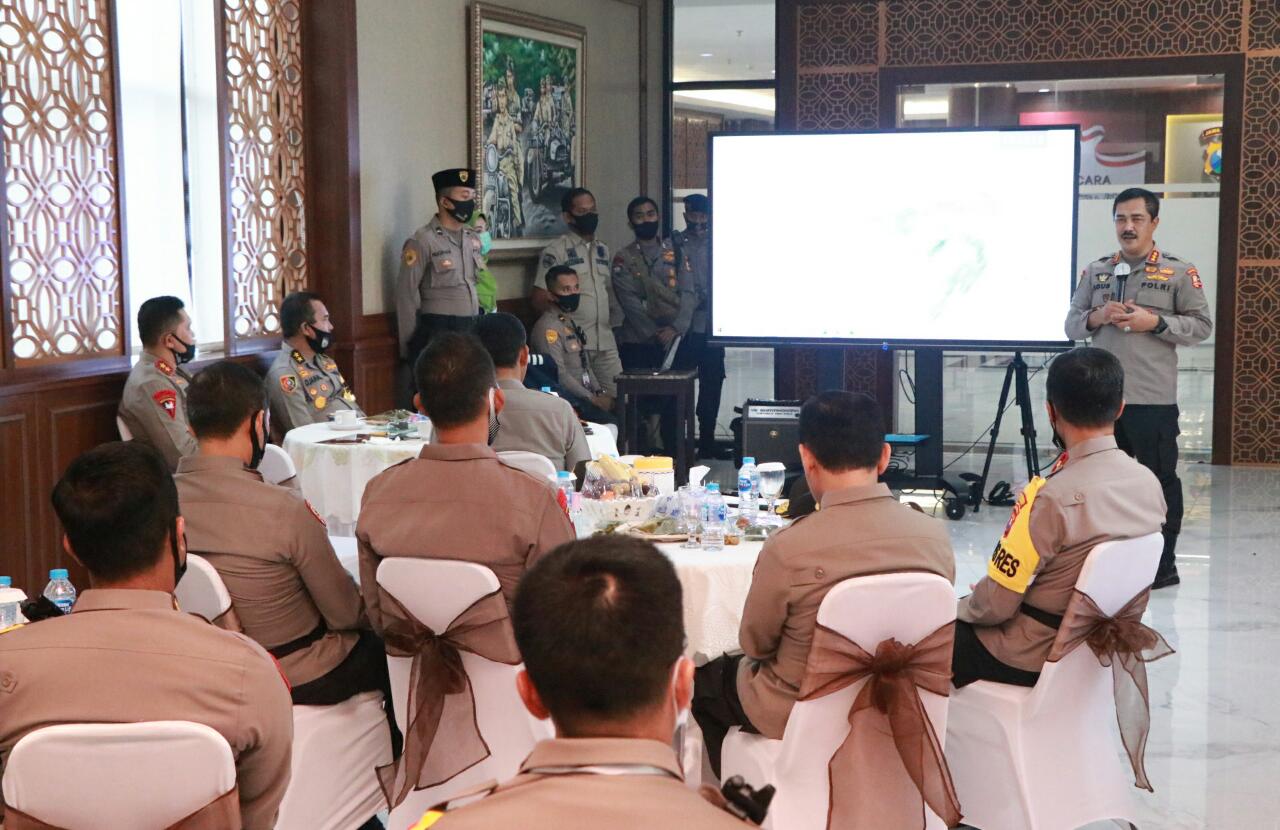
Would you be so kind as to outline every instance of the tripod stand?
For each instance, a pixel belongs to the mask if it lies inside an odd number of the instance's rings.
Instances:
[[[991,436],[981,476],[974,485],[973,508],[975,513],[979,511],[985,492],[997,438],[1008,401],[1011,384],[1014,388],[1015,402],[1020,410],[1025,459],[1029,479],[1039,475],[1040,469],[1036,443],[1036,435],[1028,382],[1028,367],[1020,351],[1016,351],[1013,358],[1007,367],[995,420],[991,429]]]

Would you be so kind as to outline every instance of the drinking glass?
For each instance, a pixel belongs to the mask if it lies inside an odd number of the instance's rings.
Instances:
[[[778,462],[766,462],[756,467],[759,477],[761,494],[766,498],[767,508],[764,524],[775,525],[782,524],[775,514],[775,504],[784,484],[785,478],[785,465]]]
[[[681,488],[682,492],[681,502],[682,524],[688,537],[680,547],[687,549],[700,549],[701,515],[701,506],[700,489],[687,485]]]

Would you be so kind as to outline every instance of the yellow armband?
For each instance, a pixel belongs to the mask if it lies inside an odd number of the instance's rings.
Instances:
[[[1029,526],[1031,510],[1039,492],[1046,482],[1044,478],[1037,476],[1024,488],[1015,505],[1004,533],[991,557],[988,568],[988,577],[998,584],[1018,594],[1025,594],[1041,558],[1032,542]]]
[[[434,825],[441,818],[446,814],[441,811],[433,810],[428,812],[409,830],[426,830]]]

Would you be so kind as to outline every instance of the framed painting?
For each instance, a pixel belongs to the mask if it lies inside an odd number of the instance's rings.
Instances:
[[[583,185],[585,116],[584,107],[586,33],[583,27],[477,1],[470,6],[469,104],[470,108],[470,158],[478,174],[477,203],[489,222],[495,249],[521,252],[543,247],[548,239],[565,233],[559,202],[566,190]]]

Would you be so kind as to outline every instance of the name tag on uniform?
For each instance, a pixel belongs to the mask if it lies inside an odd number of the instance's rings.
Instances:
[[[1040,490],[1047,480],[1038,476],[1027,484],[1017,500],[1003,536],[997,544],[988,566],[988,577],[998,584],[1018,594],[1026,593],[1040,559],[1040,555],[1033,545],[1029,528],[1031,510]]]

